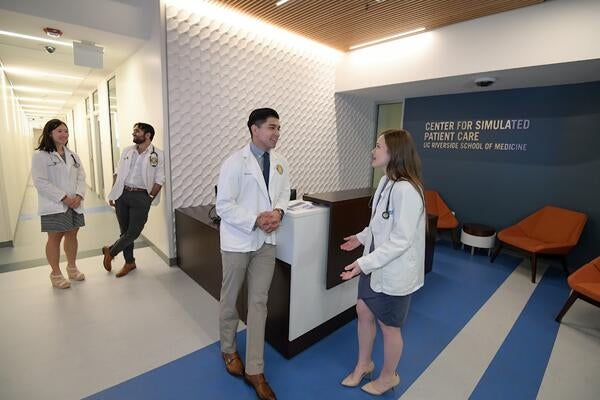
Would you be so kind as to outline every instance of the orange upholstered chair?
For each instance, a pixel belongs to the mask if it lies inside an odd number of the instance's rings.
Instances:
[[[438,192],[431,190],[425,190],[425,200],[427,213],[438,216],[437,225],[437,231],[449,230],[451,232],[452,242],[456,248],[458,244],[457,232],[456,231],[459,223],[455,216],[441,197]]]
[[[569,276],[568,283],[572,290],[571,294],[562,309],[557,316],[556,321],[560,323],[565,314],[577,299],[581,299],[596,306],[600,307],[600,257],[598,257],[589,263],[583,266]]]
[[[568,273],[567,268],[566,255],[578,242],[583,229],[587,220],[586,214],[552,206],[546,206],[514,225],[500,231],[497,236],[499,242],[492,256],[492,263],[504,245],[523,251],[530,256],[532,269],[532,282],[535,283],[537,257],[542,255],[560,257],[564,270]]]

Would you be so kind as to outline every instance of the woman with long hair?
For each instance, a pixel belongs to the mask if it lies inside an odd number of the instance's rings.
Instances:
[[[52,119],[45,124],[32,160],[32,179],[38,193],[38,211],[41,218],[41,232],[47,232],[46,257],[52,269],[50,276],[51,283],[55,288],[65,289],[70,287],[70,280],[82,281],[86,278],[83,273],[79,271],[76,265],[76,258],[78,245],[77,236],[79,228],[85,225],[83,210],[83,201],[86,189],[85,178],[85,173],[79,157],[67,147],[69,135],[68,129],[65,123],[57,119]],[[60,243],[64,237],[64,249],[67,259],[67,273],[69,280],[65,279],[59,267],[60,253]]]
[[[370,224],[360,233],[347,237],[341,247],[344,251],[351,251],[362,245],[365,249],[362,257],[345,268],[340,277],[346,281],[360,274],[356,309],[358,316],[358,359],[354,369],[342,382],[342,386],[357,387],[366,376],[371,376],[375,368],[372,358],[372,350],[376,332],[376,320],[382,330],[384,347],[384,362],[378,378],[362,386],[363,390],[373,395],[380,395],[399,385],[400,379],[396,371],[403,349],[401,330],[408,312],[411,295],[424,284],[425,233],[426,219],[420,168],[420,160],[410,134],[403,130],[387,130],[381,134],[372,153],[372,166],[383,170],[385,174],[380,181],[374,197]]]

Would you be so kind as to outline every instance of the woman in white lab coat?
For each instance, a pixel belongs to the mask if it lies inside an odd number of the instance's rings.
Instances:
[[[410,302],[410,296],[424,284],[425,226],[426,219],[420,169],[420,161],[410,134],[403,130],[389,130],[382,133],[373,151],[372,166],[383,170],[385,174],[381,179],[374,197],[370,224],[360,233],[347,237],[341,247],[345,251],[354,250],[362,244],[365,248],[363,256],[347,267],[341,275],[344,281],[360,275],[357,304],[359,353],[355,369],[342,382],[342,386],[357,387],[365,376],[373,375],[374,365],[371,355],[376,332],[376,320],[382,329],[384,346],[384,361],[379,377],[363,386],[363,390],[373,395],[380,395],[399,385],[400,379],[396,371],[403,349],[401,329],[407,315]]]
[[[69,135],[68,129],[65,123],[57,119],[52,119],[46,123],[32,159],[32,179],[38,193],[38,211],[41,216],[41,230],[48,233],[48,240],[46,246],[46,254],[48,262],[52,269],[50,276],[51,283],[55,288],[65,289],[70,287],[70,280],[82,281],[86,278],[83,273],[79,271],[76,265],[76,259],[78,243],[77,236],[79,228],[85,225],[83,210],[83,201],[85,194],[85,174],[79,157],[67,147]],[[60,252],[60,244],[63,237],[65,251],[67,259],[67,273],[69,281],[63,276],[59,266]]]

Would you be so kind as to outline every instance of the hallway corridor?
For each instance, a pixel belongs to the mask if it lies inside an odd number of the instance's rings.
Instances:
[[[47,234],[40,231],[40,218],[37,214],[37,193],[30,180],[27,186],[17,227],[13,247],[0,248],[0,273],[40,266],[47,265],[45,253],[45,244],[47,240]],[[86,226],[81,229],[78,234],[79,245],[78,260],[101,254],[101,247],[115,241],[119,235],[119,229],[117,220],[111,207],[88,188],[85,200],[85,218]],[[137,249],[147,246],[143,238],[138,238],[135,245]],[[61,247],[61,269],[64,265],[65,260],[64,252]],[[116,262],[121,262],[119,256]]]

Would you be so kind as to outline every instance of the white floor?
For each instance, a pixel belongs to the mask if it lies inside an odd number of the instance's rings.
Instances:
[[[79,261],[80,268],[86,275],[86,281],[72,284],[72,288],[65,290],[53,289],[48,278],[48,267],[39,267],[0,274],[0,322],[0,399],[77,399],[92,394],[187,354],[218,340],[218,303],[178,268],[170,268],[148,247],[136,252],[138,269],[123,278],[118,279],[103,269],[101,257],[87,258]]]

